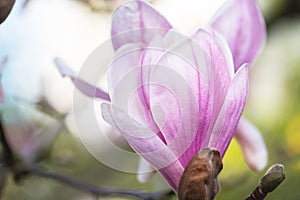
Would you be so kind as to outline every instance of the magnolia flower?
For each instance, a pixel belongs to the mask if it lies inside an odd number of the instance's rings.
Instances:
[[[14,154],[25,164],[31,164],[45,157],[49,150],[55,139],[64,127],[63,121],[45,112],[40,107],[37,102],[42,95],[40,90],[41,86],[40,69],[34,67],[37,59],[29,59],[28,44],[31,42],[21,28],[28,27],[18,21],[25,18],[20,17],[26,2],[25,0],[16,1],[10,14],[4,23],[0,27],[0,41],[1,45],[0,60],[1,77],[0,84],[0,108],[1,122],[3,125],[5,137]],[[23,50],[23,45],[26,46],[26,54]],[[1,1],[0,5],[4,2],[8,3],[13,1]]]
[[[8,143],[14,154],[25,164],[31,164],[45,157],[49,150],[54,140],[62,130],[64,127],[63,120],[50,115],[42,110],[39,105],[28,101],[19,97],[15,97],[6,92],[11,88],[4,88],[2,85],[2,80],[0,80],[0,119],[4,129],[4,133]],[[7,67],[5,65],[6,59],[0,63],[0,69]],[[55,111],[50,106],[48,111]]]
[[[71,77],[77,87],[88,96],[105,99],[111,103],[102,103],[102,111],[104,119],[110,124],[126,139],[133,149],[143,157],[141,164],[145,168],[149,166],[145,162],[149,162],[168,182],[176,192],[180,178],[185,168],[193,156],[200,150],[207,147],[217,149],[223,157],[234,134],[237,127],[237,137],[245,154],[245,158],[254,170],[258,170],[264,167],[267,155],[264,143],[258,131],[246,120],[239,121],[245,105],[248,92],[248,69],[263,45],[265,40],[265,28],[263,19],[256,1],[252,0],[235,0],[229,1],[217,12],[215,16],[205,29],[200,29],[188,37],[183,36],[175,31],[167,20],[149,4],[141,0],[126,2],[115,11],[112,22],[112,44],[115,51],[115,56],[109,67],[108,78],[108,93],[80,79],[64,65],[58,65],[62,74]],[[259,161],[253,162],[253,155]]]
[[[36,162],[41,159],[44,158],[53,143],[54,140],[63,129],[64,125],[62,120],[54,117],[47,113],[42,111],[38,105],[21,99],[12,97],[8,95],[2,87],[2,84],[0,80],[0,119],[3,124],[5,136],[14,154],[21,160],[26,164],[30,164]]]
[[[4,125],[4,129],[5,135],[11,148],[16,156],[26,164],[31,164],[45,158],[48,154],[51,149],[52,145],[54,141],[57,137],[59,133],[63,130],[64,126],[63,121],[52,116],[40,110],[38,106],[25,101],[12,99],[8,100],[7,99],[0,105],[1,119]]]

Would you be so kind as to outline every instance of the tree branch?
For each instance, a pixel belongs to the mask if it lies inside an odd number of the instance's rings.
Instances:
[[[2,124],[2,117],[0,114],[0,141],[2,145],[2,150],[3,162],[9,167],[14,165],[14,156],[9,144],[6,137],[4,128]]]
[[[82,182],[78,180],[62,174],[52,173],[54,172],[49,172],[37,166],[32,166],[28,168],[28,174],[40,177],[51,179],[59,182],[68,186],[70,186],[81,191],[86,192],[98,197],[101,196],[121,196],[134,197],[145,200],[155,200],[164,199],[173,195],[175,193],[174,192],[170,190],[151,193],[147,193],[139,191],[122,189],[118,189],[99,187],[85,183]]]
[[[101,187],[97,187],[93,185],[89,184],[73,178],[66,175],[50,172],[36,165],[27,166],[22,164],[16,160],[15,156],[8,142],[5,134],[5,130],[2,124],[1,115],[0,118],[0,142],[2,145],[2,153],[0,157],[0,166],[4,169],[9,169],[13,174],[16,182],[29,175],[40,177],[54,180],[78,190],[88,193],[97,197],[104,196],[122,196],[133,197],[144,200],[159,200],[168,199],[175,193],[171,190],[149,193],[139,191],[123,189],[118,189]],[[3,176],[0,182],[0,187],[3,188],[3,184],[5,184],[6,176]]]

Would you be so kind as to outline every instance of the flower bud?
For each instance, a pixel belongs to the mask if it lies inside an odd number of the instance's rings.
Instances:
[[[15,0],[1,0],[0,3],[0,24],[6,19],[12,9],[12,8],[14,4]]]

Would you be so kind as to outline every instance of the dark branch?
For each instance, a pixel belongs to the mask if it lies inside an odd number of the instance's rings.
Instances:
[[[72,187],[81,191],[86,192],[98,197],[99,196],[123,196],[134,197],[145,200],[154,200],[165,199],[169,196],[171,196],[174,194],[172,190],[151,193],[147,193],[138,191],[122,189],[116,189],[110,188],[98,187],[85,183],[82,182],[78,180],[62,174],[52,173],[53,172],[48,172],[41,168],[36,166],[33,166],[28,168],[28,174],[40,177],[51,179]]]
[[[20,166],[20,162],[16,161],[15,156],[8,142],[5,134],[5,130],[2,124],[1,115],[0,117],[0,141],[2,145],[2,152],[0,166],[5,169],[4,179],[2,182],[0,179],[0,187],[2,187],[5,182],[6,178],[6,169],[10,169],[13,174],[16,182],[30,175],[45,178],[54,180],[66,185],[74,188],[81,191],[89,193],[97,197],[102,196],[121,196],[134,197],[139,199],[148,200],[159,200],[168,199],[175,193],[171,190],[149,193],[139,191],[123,189],[118,189],[101,187],[97,187],[93,185],[89,184],[83,182],[65,175],[46,171],[42,168],[34,165],[31,166],[23,165]]]
[[[5,134],[4,128],[2,124],[2,118],[0,115],[0,141],[2,145],[2,149],[3,161],[6,165],[11,166],[15,165],[14,164],[14,160],[13,157],[14,159],[13,153],[10,147],[6,137]]]

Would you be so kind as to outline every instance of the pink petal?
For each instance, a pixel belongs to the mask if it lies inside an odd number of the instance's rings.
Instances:
[[[157,45],[151,49],[146,49],[144,53],[144,59],[143,68],[145,63],[150,66],[150,70],[143,70],[142,72],[144,77],[149,77],[149,93],[151,113],[155,122],[161,131],[167,144],[172,150],[176,156],[180,157],[180,161],[183,165],[187,164],[193,155],[201,149],[201,140],[206,134],[211,116],[211,108],[207,83],[201,72],[207,70],[206,68],[211,67],[206,65],[207,55],[200,46],[190,39],[182,36],[177,43],[170,46],[164,44],[164,40],[162,41],[161,48]],[[187,149],[191,149],[192,153],[185,153]]]
[[[150,163],[152,164],[154,168],[160,172],[172,187],[176,191],[181,175],[184,170],[177,158],[174,154],[157,135],[148,128],[143,126],[136,121],[129,117],[127,113],[112,105],[103,102],[102,106],[102,110],[103,118],[108,122],[113,122],[111,125],[119,131],[125,138],[133,149]]]
[[[120,6],[114,13],[112,23],[112,29],[111,33],[113,46],[116,51],[119,48],[123,45],[129,43],[139,43],[148,44],[152,39],[156,35],[164,35],[168,29],[172,28],[169,22],[157,11],[150,4],[145,1],[141,0],[132,0],[134,1],[129,1]]]
[[[62,76],[66,76],[70,78],[78,89],[83,93],[88,96],[93,98],[97,98],[105,100],[110,101],[110,97],[109,96],[106,92],[99,88],[90,84],[87,82],[77,77],[77,74],[73,71],[59,58],[55,58],[54,61],[59,71]]]
[[[205,51],[209,57],[209,60],[206,61],[208,66],[212,66],[207,69],[209,90],[213,107],[212,115],[212,119],[211,123],[214,124],[217,118],[224,101],[230,84],[233,77],[234,71],[232,56],[229,48],[227,44],[222,36],[216,32],[212,30],[209,32],[200,29],[196,34],[192,35],[193,40],[197,42]]]
[[[149,109],[145,102],[143,98],[140,98],[140,92],[143,86],[139,78],[140,68],[141,68],[140,64],[143,51],[144,50],[141,44],[130,43],[123,46],[117,50],[114,59],[111,63],[109,67],[108,76],[108,80],[109,94],[112,100],[112,104],[116,106],[126,112],[127,112],[130,117],[142,124],[151,126],[153,131],[158,132],[155,129],[155,124],[153,124]]]
[[[229,44],[231,50],[233,55],[234,60],[235,72],[244,63],[248,63],[252,64],[256,56],[260,51],[264,45],[266,40],[266,31],[264,19],[258,4],[257,0],[230,0],[218,11],[209,24],[209,26],[215,29],[221,33],[226,39]]]
[[[266,166],[268,159],[268,154],[266,146],[263,138],[259,131],[251,122],[244,118],[241,118],[239,122],[235,133],[235,137],[240,145],[242,149],[245,159],[250,168],[255,171],[261,171]]]
[[[174,30],[169,30],[163,38],[161,36],[157,36],[153,38],[153,39],[144,50],[142,55],[140,71],[140,75],[139,79],[143,85],[141,96],[144,100],[146,104],[146,106],[150,107],[150,98],[149,89],[150,85],[149,83],[150,79],[150,75],[153,68],[157,63],[160,58],[166,53],[166,50],[170,49],[171,46],[177,43],[181,40],[184,40],[188,37],[181,35],[183,34],[178,33]]]
[[[207,145],[209,147],[215,148],[219,150],[222,156],[223,156],[233,136],[239,120],[244,108],[246,101],[248,93],[248,67],[246,63],[238,70],[229,88],[226,98],[218,116],[210,131],[211,134]]]
[[[215,70],[219,79],[220,79],[222,86],[222,90],[223,88],[226,92],[234,75],[234,68],[232,55],[229,47],[222,35],[221,35],[217,32],[213,30],[209,30],[207,33],[207,30],[199,29],[196,33],[192,35],[192,39],[200,45],[205,51],[209,56],[214,65]]]
[[[198,152],[201,148],[205,147],[204,141],[206,140],[209,124],[214,124],[223,105],[233,74],[234,67],[231,54],[229,48],[223,38],[217,33],[210,33],[200,29],[195,35],[192,35],[192,40],[183,36],[179,37],[176,33],[169,31],[163,39],[160,47],[156,41],[154,45],[144,51],[142,69],[142,78],[151,83],[149,87],[150,95],[144,95],[151,100],[151,113],[157,125],[161,131],[166,141],[166,143],[180,158],[181,163],[185,167],[194,154]],[[148,69],[143,65],[150,66]],[[172,44],[172,40],[176,42]],[[145,94],[149,93],[146,90]]]
[[[167,181],[171,187],[176,193],[179,185],[180,178],[183,173],[184,169],[179,161],[177,161],[172,163],[166,167],[159,169],[158,171]],[[159,156],[161,155],[156,155]]]
[[[54,140],[62,130],[64,126],[63,125],[62,121],[56,119],[36,109],[31,103],[18,101],[16,105],[5,105],[12,108],[4,109],[2,112],[2,119],[5,124],[5,130],[8,141],[14,152],[18,154],[22,160],[28,164],[29,164],[38,160],[42,154],[40,154],[48,150],[52,144]]]
[[[136,88],[139,84],[138,79],[138,74],[134,72],[139,70],[141,57],[143,50],[144,50],[142,45],[138,43],[129,43],[131,44],[126,44],[117,50],[112,61],[109,66],[108,75],[108,87],[109,95],[112,99],[117,98],[114,96],[120,94],[115,91],[120,89],[117,88],[120,87],[126,82],[123,82],[126,77],[131,75],[132,80],[129,80],[128,84],[134,84],[134,88],[131,89],[133,90],[128,90],[128,86],[123,88],[125,89],[119,92],[126,93],[132,93]]]

